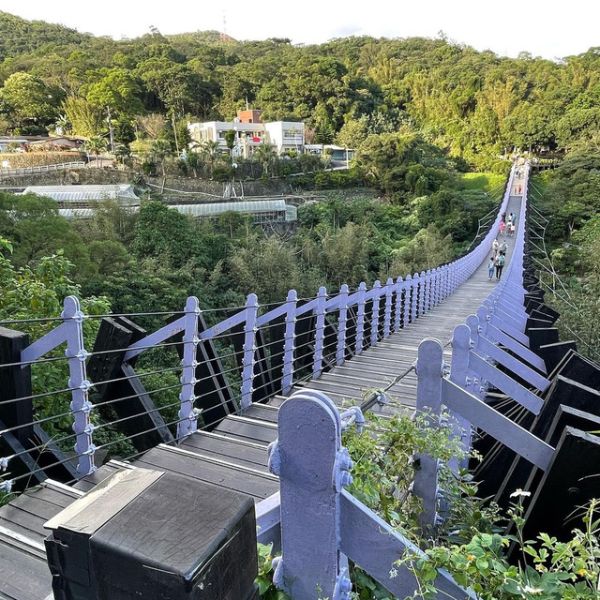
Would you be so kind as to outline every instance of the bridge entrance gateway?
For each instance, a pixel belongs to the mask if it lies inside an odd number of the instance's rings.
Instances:
[[[0,509],[0,597],[25,600],[109,597],[91,591],[75,594],[73,581],[94,562],[73,565],[67,549],[58,561],[55,542],[45,547],[48,520],[54,533],[75,517],[83,520],[98,496],[124,485],[138,485],[140,499],[164,472],[180,485],[207,487],[211,495],[225,494],[231,507],[239,493],[254,500],[259,541],[282,549],[275,565],[275,583],[297,600],[350,598],[348,558],[364,569],[392,593],[403,598],[418,587],[413,573],[404,567],[391,579],[390,570],[403,551],[421,552],[344,489],[351,480],[352,463],[340,440],[343,429],[364,426],[365,410],[388,418],[397,414],[425,413],[432,428],[440,421],[442,411],[449,410],[465,446],[470,449],[476,432],[483,436],[488,453],[481,474],[485,491],[500,501],[517,486],[530,491],[533,499],[525,516],[526,530],[534,535],[541,527],[560,537],[563,517],[597,491],[584,481],[600,455],[600,444],[580,429],[598,418],[598,393],[582,385],[597,368],[577,355],[573,342],[559,342],[554,324],[559,315],[546,306],[528,261],[528,237],[534,221],[527,203],[529,164],[514,165],[494,223],[478,246],[460,259],[428,271],[352,290],[344,285],[335,295],[322,288],[314,298],[299,298],[293,289],[279,306],[261,307],[257,296],[250,294],[244,307],[229,310],[220,321],[193,298],[162,327],[149,334],[136,323],[136,315],[104,315],[92,351],[85,348],[87,318],[75,297],[68,297],[59,324],[34,342],[18,331],[0,329],[0,375],[4,384],[0,401],[0,464],[4,470],[3,489],[24,491]],[[31,390],[31,367],[60,358],[55,349],[64,347],[69,378],[59,392],[69,394],[70,405],[65,416],[73,421],[74,454],[44,432],[44,420],[36,417]],[[156,347],[176,349],[178,362],[170,370],[181,374],[178,403],[168,413],[144,386],[144,372],[136,373],[136,362],[143,353]],[[422,499],[421,527],[426,535],[441,519],[437,460],[419,454],[413,492]],[[516,235],[506,237],[506,265],[501,279],[488,279],[487,266],[503,215],[516,214]],[[101,444],[98,430],[105,426],[120,432],[135,449],[130,456],[101,464],[110,443]],[[441,570],[435,584],[444,598],[476,598]],[[197,501],[174,516],[173,535],[190,542],[185,523],[203,508]],[[222,593],[204,596],[195,570],[180,598],[233,598]],[[246,569],[251,571],[257,556],[245,546]],[[546,499],[558,493],[563,503],[548,510]],[[149,526],[144,551],[150,555],[154,530]],[[197,540],[199,556],[213,542]],[[245,600],[255,596],[251,588],[235,596]],[[577,489],[576,500],[569,501],[566,489]],[[136,590],[121,589],[123,599],[132,597]],[[242,514],[231,508],[228,520]],[[248,511],[244,503],[244,523],[247,531]],[[578,455],[577,468],[566,466]],[[230,531],[230,521],[216,530]],[[211,556],[201,569],[211,570]]]

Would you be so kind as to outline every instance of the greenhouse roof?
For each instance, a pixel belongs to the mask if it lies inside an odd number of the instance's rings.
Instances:
[[[170,207],[183,214],[198,218],[218,216],[220,214],[227,212],[236,212],[255,215],[269,213],[286,213],[286,221],[296,220],[296,207],[288,206],[282,198],[278,200],[244,201],[230,202],[170,205]]]
[[[207,218],[214,217],[227,212],[235,212],[252,215],[265,215],[270,213],[277,214],[285,213],[285,221],[292,222],[297,220],[297,207],[291,205],[287,205],[283,199],[279,200],[244,201],[236,202],[209,203],[193,204],[183,204],[169,205],[169,208],[174,209],[183,214],[196,218]],[[94,214],[94,208],[63,208],[59,210],[59,214],[67,219],[74,218],[91,218]],[[138,207],[131,207],[127,210],[138,211]]]
[[[50,198],[58,202],[62,202],[67,203],[72,202],[76,203],[106,200],[116,200],[139,201],[139,197],[135,193],[133,185],[127,184],[118,184],[114,185],[63,185],[41,186],[29,186],[24,190],[23,194],[34,194]]]

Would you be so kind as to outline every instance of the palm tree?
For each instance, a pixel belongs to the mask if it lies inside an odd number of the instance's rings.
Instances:
[[[277,158],[277,154],[273,145],[265,143],[261,143],[255,150],[253,154],[253,158],[262,164],[264,173],[267,177],[270,176],[271,169],[270,169],[274,162]]]
[[[57,135],[66,135],[70,125],[69,121],[65,114],[60,114],[56,120],[54,124],[55,131]]]
[[[127,144],[118,144],[115,149],[114,153],[119,163],[124,164],[127,159],[131,156],[131,150]]]
[[[210,174],[211,179],[213,176],[214,165],[218,156],[219,152],[219,142],[208,140],[203,142],[201,146],[201,154],[206,161],[209,164]]]
[[[100,136],[93,136],[86,141],[84,146],[89,159],[90,154],[94,155],[96,158],[107,149],[106,141]]]
[[[160,162],[161,166],[162,172],[163,177],[166,177],[165,168],[165,164],[166,158],[172,153],[170,144],[167,140],[163,139],[157,139],[152,143],[151,150],[153,156],[156,161]]]

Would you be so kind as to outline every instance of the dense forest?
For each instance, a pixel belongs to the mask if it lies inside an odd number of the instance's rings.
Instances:
[[[494,208],[502,191],[503,177],[479,177],[490,190],[468,189],[473,183],[455,175],[451,183],[434,193],[417,197],[402,205],[379,201],[370,190],[327,193],[325,200],[300,206],[297,230],[281,236],[254,226],[248,218],[234,213],[226,213],[215,221],[196,221],[171,209],[160,201],[149,199],[143,203],[139,214],[133,214],[115,203],[103,202],[92,219],[69,221],[59,215],[54,201],[44,198],[0,193],[0,237],[11,241],[10,265],[17,271],[26,271],[50,256],[61,256],[70,278],[79,285],[85,296],[106,296],[116,312],[163,311],[176,309],[187,295],[198,295],[205,307],[243,304],[245,295],[254,291],[264,303],[282,301],[288,289],[296,288],[301,295],[314,295],[319,286],[325,284],[335,291],[343,282],[355,286],[362,280],[372,283],[375,279],[418,271],[446,262],[469,247],[478,231],[479,217]],[[8,297],[0,301],[0,312],[8,318],[14,305]],[[35,298],[31,296],[28,309],[36,312]]]
[[[117,140],[125,145],[157,134],[148,115],[166,115],[168,132],[160,135],[173,139],[187,120],[229,119],[247,103],[263,110],[266,119],[306,120],[312,140],[359,147],[370,135],[395,132],[420,132],[426,140],[480,168],[493,166],[507,148],[574,148],[599,141],[600,57],[597,49],[556,62],[533,57],[526,53],[513,60],[440,39],[379,39],[360,37],[337,39],[321,45],[293,45],[286,39],[240,42],[208,32],[164,36],[156,29],[141,38],[121,41],[84,35],[63,27],[28,21],[0,12],[0,132],[36,132],[57,127],[84,136],[104,135],[108,109]]]

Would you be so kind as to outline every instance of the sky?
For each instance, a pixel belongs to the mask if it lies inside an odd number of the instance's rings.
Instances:
[[[395,37],[423,36],[436,38],[442,31],[449,40],[472,46],[479,50],[490,49],[501,55],[515,57],[521,51],[552,59],[580,53],[593,46],[600,46],[600,0],[508,0],[500,1],[480,0],[257,0],[251,1],[227,0],[101,0],[97,2],[80,0],[0,0],[0,9],[27,19],[39,19],[62,24],[84,32],[121,38],[142,35],[155,25],[164,34],[204,30],[224,31],[238,40],[288,37],[295,43],[318,43],[337,37],[356,35]]]

